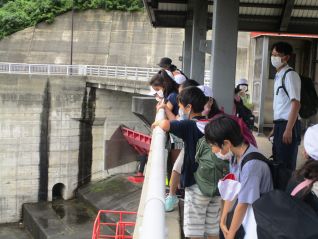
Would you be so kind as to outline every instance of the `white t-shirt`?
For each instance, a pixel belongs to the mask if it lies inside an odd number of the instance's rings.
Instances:
[[[282,68],[279,72],[276,73],[274,85],[274,99],[273,104],[274,116],[274,120],[288,120],[289,114],[291,110],[291,102],[292,100],[296,100],[300,102],[301,88],[301,80],[297,72],[294,71],[288,72],[285,78],[285,86],[287,91],[289,95],[289,98],[286,94],[282,87],[278,90],[278,94],[276,96],[277,90],[278,88],[282,86],[282,80],[284,73],[290,68],[287,64],[286,66]]]

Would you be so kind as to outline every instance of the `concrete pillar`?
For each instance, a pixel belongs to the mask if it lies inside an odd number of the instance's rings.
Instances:
[[[263,133],[264,122],[265,108],[266,94],[268,89],[269,69],[270,60],[269,59],[269,53],[268,55],[269,49],[269,40],[268,36],[264,36],[263,39],[262,55],[261,74],[260,78],[261,82],[260,87],[260,98],[258,124],[258,133]]]
[[[237,47],[238,29],[239,1],[235,0],[214,0],[213,19],[212,45],[211,72],[211,83],[214,95],[220,107],[224,107],[225,112],[231,114],[233,109],[236,66]]]
[[[183,58],[183,72],[189,77],[190,77],[191,65],[192,39],[192,29],[193,29],[192,25],[192,21],[188,21],[185,28],[185,37],[184,41]]]
[[[205,53],[200,51],[200,40],[206,40],[207,24],[207,18],[208,0],[196,0],[193,6],[193,17],[192,40],[192,45],[191,52],[192,50],[191,59],[191,65],[190,78],[194,79],[200,83],[200,84],[204,84],[205,59]]]

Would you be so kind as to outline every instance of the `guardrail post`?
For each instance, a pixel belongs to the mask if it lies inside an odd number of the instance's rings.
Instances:
[[[47,70],[48,68],[48,75],[50,75],[50,66],[49,64]]]
[[[138,68],[136,66],[135,70],[136,69],[135,74],[135,78],[137,81],[138,77]]]
[[[28,67],[28,71],[30,75],[31,73],[31,65],[29,63]]]
[[[115,77],[117,78],[118,71],[118,67],[116,65],[115,67]]]
[[[98,76],[100,76],[100,65],[98,68]]]
[[[127,66],[125,64],[125,78],[127,78]]]
[[[11,73],[11,64],[9,62],[9,73]]]

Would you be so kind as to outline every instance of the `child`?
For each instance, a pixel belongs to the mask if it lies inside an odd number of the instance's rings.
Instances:
[[[169,71],[165,70],[160,70],[159,72],[152,77],[149,83],[151,87],[151,92],[156,93],[156,94],[159,98],[164,99],[166,103],[168,108],[173,112],[174,116],[178,115],[178,105],[177,101],[178,89],[179,85],[175,82],[172,75],[170,77],[169,73],[171,74]]]
[[[206,98],[201,90],[196,87],[187,87],[181,91],[178,98],[179,102],[179,108],[186,119],[181,121],[172,121],[164,120],[153,124],[154,127],[159,125],[164,130],[172,133],[181,138],[184,142],[184,161],[181,173],[181,184],[185,189],[184,220],[184,233],[186,237],[193,238],[203,238],[206,233],[209,238],[217,238],[218,224],[220,201],[219,197],[208,197],[202,194],[195,181],[194,173],[197,169],[198,165],[195,160],[197,142],[204,136],[202,124],[204,123],[198,121],[206,118],[201,115],[206,102]]]
[[[307,129],[304,138],[304,154],[306,161],[304,165],[300,169],[296,171],[295,175],[292,178],[288,185],[287,190],[289,193],[300,183],[305,180],[309,180],[309,184],[306,190],[301,191],[300,195],[305,202],[314,209],[318,217],[318,143],[317,145],[318,139],[318,124],[317,124]]]
[[[211,146],[212,152],[216,154],[217,157],[226,160],[230,160],[230,171],[234,174],[236,179],[241,183],[241,190],[239,191],[237,200],[232,202],[230,201],[225,201],[220,220],[221,234],[222,239],[222,232],[226,239],[234,239],[237,232],[240,228],[244,219],[249,205],[259,198],[261,194],[271,191],[273,187],[271,173],[269,167],[265,162],[258,160],[249,160],[241,169],[241,163],[245,156],[253,152],[258,152],[258,150],[252,145],[245,142],[239,125],[236,121],[229,116],[221,115],[212,120],[205,128],[205,134],[206,140]],[[234,214],[229,228],[226,224],[228,214],[232,208],[234,208]]]

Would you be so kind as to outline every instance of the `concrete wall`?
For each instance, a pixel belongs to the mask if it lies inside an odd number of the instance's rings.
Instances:
[[[182,53],[183,29],[156,29],[151,26],[147,17],[146,13],[142,12],[128,13],[130,12],[106,12],[102,10],[87,10],[89,11],[76,12],[74,16],[73,59],[73,64],[106,65],[120,65],[152,67],[156,65],[161,57],[169,55],[177,65],[182,66],[178,59]],[[70,64],[71,40],[71,11],[56,18],[53,24],[41,23],[34,27],[31,27],[7,37],[0,42],[0,62],[50,63],[59,64]]]
[[[123,124],[132,129],[145,133],[149,134],[150,132],[142,125],[144,125],[131,111],[131,106],[132,102],[131,99],[132,95],[128,93],[101,89],[97,89],[96,110],[96,118],[105,119],[105,121],[101,120],[99,124],[94,125],[93,130],[93,158],[92,173],[93,171],[92,179],[94,180],[108,176],[109,174],[121,172],[130,172],[134,169],[136,169],[136,163],[127,164],[114,169],[109,170],[105,170],[105,146],[104,142],[110,139],[113,134],[120,124]]]
[[[132,94],[100,89],[86,88],[87,77],[55,77],[0,74],[0,103],[0,215],[0,223],[18,221],[21,216],[21,207],[24,202],[36,202],[40,200],[52,200],[52,187],[59,182],[65,185],[64,199],[72,198],[80,182],[86,182],[92,179],[100,179],[114,173],[134,171],[135,167],[134,162],[108,171],[104,171],[104,143],[118,126],[123,123],[130,127],[145,132],[143,125],[131,112],[131,100]]]
[[[144,12],[106,12],[102,10],[89,10],[81,12],[76,12],[74,16],[73,59],[73,64],[102,65],[121,65],[147,67],[155,67],[161,57],[165,56],[169,56],[177,66],[181,68],[182,64],[178,59],[182,54],[184,35],[184,29],[158,28],[153,28],[150,24],[147,14]],[[71,11],[56,18],[53,24],[41,23],[35,26],[16,33],[0,41],[0,62],[50,63],[55,64],[70,64],[71,40]],[[248,59],[249,33],[244,32],[240,32],[238,36],[237,78],[247,77],[248,73]],[[210,55],[206,54],[206,69],[210,69]],[[207,33],[207,39],[211,39],[212,30]]]

